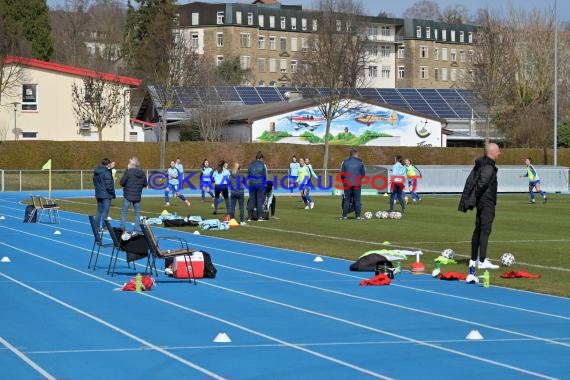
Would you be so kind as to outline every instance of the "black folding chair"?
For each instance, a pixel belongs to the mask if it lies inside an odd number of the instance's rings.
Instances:
[[[112,252],[107,271],[107,274],[111,274],[111,276],[114,276],[116,265],[117,260],[120,252],[124,252],[126,253],[121,244],[120,238],[116,235],[115,229],[108,220],[104,220],[104,223],[109,234],[111,236],[113,248],[113,252]],[[133,260],[133,269],[136,269],[136,265]],[[127,264],[130,269],[130,263],[127,259]]]
[[[98,227],[95,222],[94,216],[88,215],[94,238],[94,241],[89,261],[88,268],[91,268],[91,263],[95,254],[95,260],[93,266],[93,270],[95,270],[99,254],[101,248],[113,247],[113,251],[110,257],[113,257],[113,253],[115,248],[113,243],[103,243],[103,234]],[[98,248],[95,250],[96,246]]]

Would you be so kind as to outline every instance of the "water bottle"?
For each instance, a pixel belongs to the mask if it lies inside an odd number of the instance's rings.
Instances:
[[[135,278],[135,288],[136,292],[141,292],[142,290],[142,277],[140,273],[137,273],[136,277]]]
[[[483,285],[486,289],[487,288],[490,286],[490,274],[488,270],[485,270],[483,276]]]
[[[396,271],[395,269],[395,274],[397,274],[401,273],[401,264],[399,260],[397,262]]]

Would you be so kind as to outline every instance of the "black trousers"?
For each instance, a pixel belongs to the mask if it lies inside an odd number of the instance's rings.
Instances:
[[[495,216],[495,205],[479,205],[477,207],[476,220],[471,242],[471,260],[477,260],[478,257],[481,262],[485,260],[487,256],[487,249],[489,237],[492,230],[492,226]]]

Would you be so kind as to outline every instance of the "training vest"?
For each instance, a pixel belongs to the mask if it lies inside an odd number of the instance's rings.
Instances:
[[[531,182],[538,180],[539,180],[539,175],[538,177],[537,173],[532,164],[527,167],[527,175],[530,183]]]

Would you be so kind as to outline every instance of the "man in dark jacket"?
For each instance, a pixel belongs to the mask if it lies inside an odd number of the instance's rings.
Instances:
[[[500,152],[498,145],[494,143],[489,143],[486,148],[486,156],[476,159],[475,166],[475,170],[477,173],[475,183],[475,197],[476,201],[475,206],[477,210],[475,225],[472,237],[471,246],[471,259],[469,265],[470,271],[474,272],[475,267],[482,269],[497,269],[499,265],[494,265],[486,258],[488,241],[492,229],[492,225],[495,215],[495,209],[497,198],[497,168],[495,164],[496,159],[498,159]]]
[[[361,189],[360,182],[365,175],[365,169],[363,161],[358,156],[358,151],[355,149],[351,149],[349,158],[345,159],[342,163],[340,173],[344,190],[343,206],[342,215],[340,219],[343,220],[347,219],[348,214],[351,201],[353,202],[356,219],[361,219]]]
[[[119,184],[123,187],[123,194],[124,198],[121,215],[121,228],[126,232],[126,217],[130,204],[132,204],[134,209],[134,232],[140,232],[140,206],[142,190],[148,185],[147,179],[144,172],[139,168],[140,164],[137,157],[130,157],[127,170],[122,177]]]
[[[257,208],[258,221],[264,221],[263,216],[264,191],[267,174],[267,170],[263,160],[263,155],[260,150],[256,155],[256,160],[251,163],[248,168],[248,177],[247,175],[249,196],[248,205],[248,221],[251,221],[253,217],[253,209]]]
[[[97,209],[95,219],[96,226],[102,230],[104,224],[103,223],[108,217],[112,199],[116,198],[112,171],[115,166],[115,162],[107,158],[101,160],[101,164],[94,169],[93,179],[93,183],[95,190],[95,195],[97,202]]]

